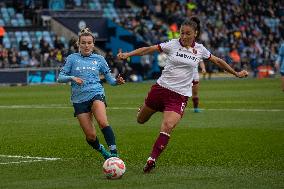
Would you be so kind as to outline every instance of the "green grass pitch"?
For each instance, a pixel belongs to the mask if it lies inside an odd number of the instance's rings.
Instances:
[[[156,189],[160,188],[175,189],[187,188],[192,189],[253,188],[257,189],[284,188],[284,94],[280,88],[280,78],[263,80],[239,79],[201,81],[200,92],[200,107],[204,110],[200,114],[193,113],[190,99],[185,115],[172,134],[169,145],[158,161],[156,169],[151,174],[143,174],[142,169],[158,134],[161,120],[161,113],[155,114],[150,121],[143,125],[136,124],[136,113],[138,108],[143,102],[152,83],[128,83],[122,86],[114,87],[105,84],[108,107],[107,112],[109,120],[115,132],[120,155],[125,162],[127,167],[126,174],[120,180],[107,180],[102,173],[103,158],[88,146],[73,114],[73,109],[69,100],[70,90],[69,85],[54,85],[11,87],[0,87],[0,189],[7,189],[91,189],[110,188],[117,189],[121,188]],[[33,157],[60,158],[59,160],[39,159]],[[101,132],[97,131],[101,141],[105,144]],[[19,156],[29,156],[34,158],[24,158]]]

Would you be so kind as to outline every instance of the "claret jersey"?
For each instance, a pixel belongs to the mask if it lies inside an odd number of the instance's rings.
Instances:
[[[204,59],[208,59],[211,57],[211,53],[201,44],[194,42],[190,48],[183,47],[179,39],[173,39],[169,41],[158,45],[160,51],[165,53],[167,55],[166,64],[164,68],[161,76],[158,80],[157,83],[163,87],[185,96],[192,97],[192,83],[193,79],[194,71],[198,66],[199,62],[200,62]]]

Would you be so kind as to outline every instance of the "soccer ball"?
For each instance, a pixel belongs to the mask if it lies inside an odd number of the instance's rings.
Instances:
[[[103,167],[103,172],[105,176],[109,179],[117,179],[122,177],[126,170],[126,167],[124,162],[119,158],[115,157],[111,157],[104,162]]]

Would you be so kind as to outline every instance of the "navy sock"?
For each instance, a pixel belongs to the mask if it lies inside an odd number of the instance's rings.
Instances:
[[[100,151],[101,150],[99,140],[96,136],[96,140],[87,140],[87,143],[91,146],[93,147],[91,148],[98,150],[96,151]]]
[[[110,151],[113,155],[114,152],[116,154],[117,153],[116,146],[115,137],[112,129],[111,126],[108,126],[102,129],[101,130],[104,136],[106,142],[110,149]]]
[[[194,108],[198,108],[199,102],[199,97],[193,97],[192,99]]]

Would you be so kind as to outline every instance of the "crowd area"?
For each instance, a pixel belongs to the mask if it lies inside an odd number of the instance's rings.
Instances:
[[[180,24],[187,18],[192,16],[196,16],[201,20],[202,30],[200,38],[200,42],[204,44],[212,53],[224,59],[237,70],[248,69],[254,72],[254,76],[256,76],[260,66],[268,66],[274,69],[274,65],[277,55],[280,43],[284,38],[284,4],[279,1],[235,0],[216,0],[218,1],[204,0],[200,1],[194,0],[144,0],[137,4],[142,7],[142,11],[135,17],[125,17],[121,24],[133,31],[140,34],[150,44],[156,44],[169,39],[177,37]],[[169,26],[165,28],[165,22]],[[215,69],[210,64],[210,68]]]
[[[37,67],[58,67],[63,65],[64,59],[72,50],[72,45],[70,48],[66,48],[63,42],[59,40],[59,39],[56,35],[54,41],[52,41],[52,46],[42,37],[40,41],[39,48],[33,45],[35,44],[29,45],[23,37],[19,42],[18,48],[14,46],[15,47],[9,48],[4,48],[2,43],[0,46],[0,68],[14,68]]]
[[[131,10],[133,6],[139,7],[139,11],[134,14],[126,14],[119,19],[119,24],[131,31],[150,45],[157,44],[179,36],[179,26],[185,19],[196,15],[201,21],[201,29],[200,42],[204,44],[213,54],[223,58],[237,70],[246,69],[254,72],[254,76],[257,76],[259,66],[270,66],[273,70],[280,43],[284,38],[284,5],[277,1],[235,0],[219,0],[215,1],[205,0],[167,0],[117,1],[112,1],[115,8]],[[56,37],[51,45],[45,42],[43,37],[40,43],[40,49],[33,46],[26,47],[24,41],[20,41],[18,47],[14,47],[10,49],[5,48],[0,43],[0,68],[28,67],[47,66],[60,66],[64,63],[64,58],[71,53],[76,51],[74,44],[75,39],[72,39],[68,44],[64,44]],[[115,70],[119,71],[123,70],[130,71],[131,60],[125,63],[117,62],[115,55],[108,52],[107,59],[111,61],[110,66]],[[151,69],[151,61],[153,61],[153,57],[146,57],[142,59],[142,66],[143,72],[149,72]],[[215,68],[207,61],[208,72],[213,72]],[[75,0],[77,7],[84,4],[84,0],[81,1]],[[28,51],[28,56],[22,56],[23,47],[27,53]],[[158,57],[158,61],[163,60],[162,57]],[[147,76],[147,73],[142,74]]]

